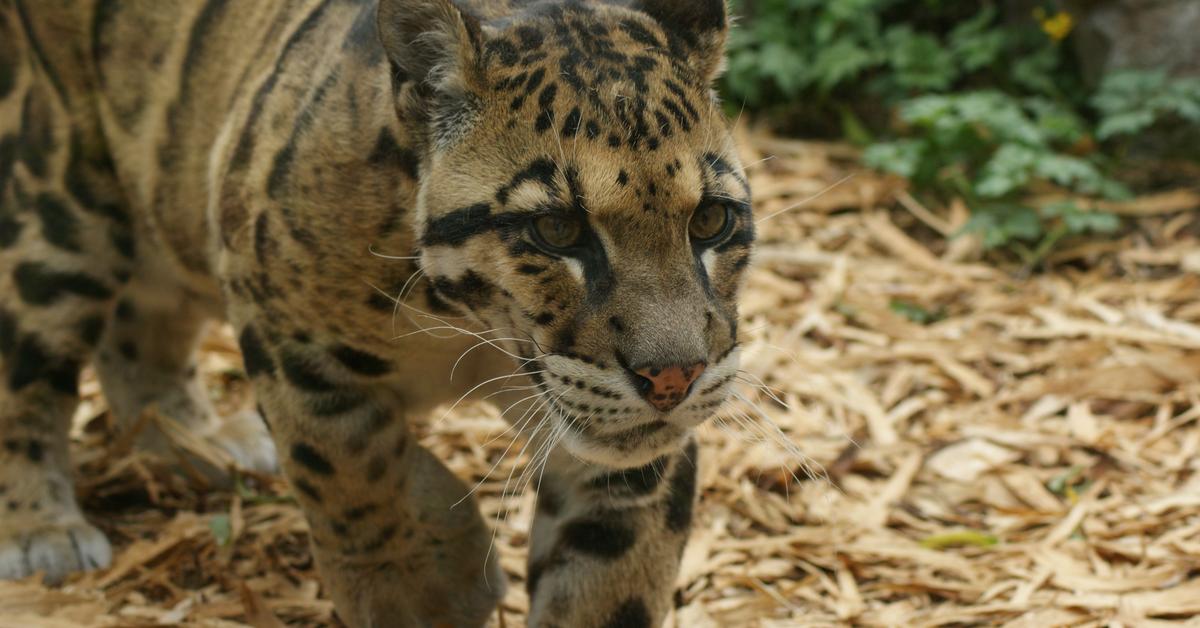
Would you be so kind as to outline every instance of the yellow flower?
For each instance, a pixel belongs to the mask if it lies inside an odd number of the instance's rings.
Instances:
[[[1070,14],[1064,11],[1060,11],[1052,15],[1047,15],[1043,9],[1039,8],[1034,10],[1034,16],[1039,22],[1043,31],[1052,39],[1056,41],[1060,41],[1066,38],[1070,34],[1074,27],[1074,19]]]

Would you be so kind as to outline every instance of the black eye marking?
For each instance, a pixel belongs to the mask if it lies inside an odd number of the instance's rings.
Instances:
[[[578,172],[574,167],[568,167],[561,171],[567,184],[569,205],[548,208],[527,217],[526,237],[518,243],[520,253],[535,253],[558,259],[569,257],[581,264],[589,302],[596,303],[604,301],[611,291],[613,280],[612,270],[603,245],[590,224]]]
[[[735,179],[742,188],[747,196],[750,192],[749,182],[724,159],[720,156],[714,153],[708,153],[703,156],[703,161],[711,168],[713,173],[718,177],[729,176]]]
[[[547,158],[541,158],[534,161],[526,168],[515,175],[510,182],[497,192],[496,199],[500,204],[507,204],[511,192],[526,182],[535,181],[548,188],[552,189],[557,166]]]

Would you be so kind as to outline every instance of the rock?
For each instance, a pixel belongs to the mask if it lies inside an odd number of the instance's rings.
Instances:
[[[1118,69],[1164,69],[1174,76],[1200,76],[1200,2],[1188,0],[1073,0],[1069,4],[1071,14],[1077,16],[1076,48],[1087,79],[1094,84],[1103,73]]]

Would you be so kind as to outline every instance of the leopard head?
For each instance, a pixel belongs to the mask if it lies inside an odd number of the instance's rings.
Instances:
[[[644,464],[672,449],[724,401],[737,368],[737,293],[755,235],[748,187],[725,116],[710,85],[722,68],[728,21],[723,0],[627,0],[620,2],[453,2],[449,0],[384,0],[380,6],[380,34],[397,78],[395,96],[400,117],[426,140],[415,226],[422,264],[438,296],[484,326],[520,340],[510,344],[543,396],[543,403],[570,453],[594,463],[621,468]],[[493,5],[510,5],[503,14]]]

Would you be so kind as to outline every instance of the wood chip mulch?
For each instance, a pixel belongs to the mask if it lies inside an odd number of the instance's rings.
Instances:
[[[977,238],[953,237],[968,219],[964,207],[926,208],[899,181],[857,169],[853,148],[786,140],[744,130],[761,239],[743,299],[744,373],[738,396],[702,434],[702,501],[669,626],[1143,626],[1196,624],[1200,605],[1200,192],[1183,188],[1104,207],[1129,218],[1125,235],[1059,246],[1039,269],[986,264]],[[0,627],[126,626],[336,626],[309,557],[303,519],[280,478],[241,476],[233,488],[219,488],[127,446],[112,430],[97,385],[88,379],[74,431],[79,493],[84,507],[117,547],[114,566],[49,589],[32,580],[0,584]],[[508,475],[528,460],[504,453],[511,441],[494,409],[474,405],[423,429],[423,442],[473,484],[493,470],[480,489],[485,515],[498,524],[497,549],[512,586],[493,626],[521,626],[528,603],[522,584],[533,497],[501,497]],[[220,330],[206,344],[203,365],[223,411],[250,403],[234,343]]]

